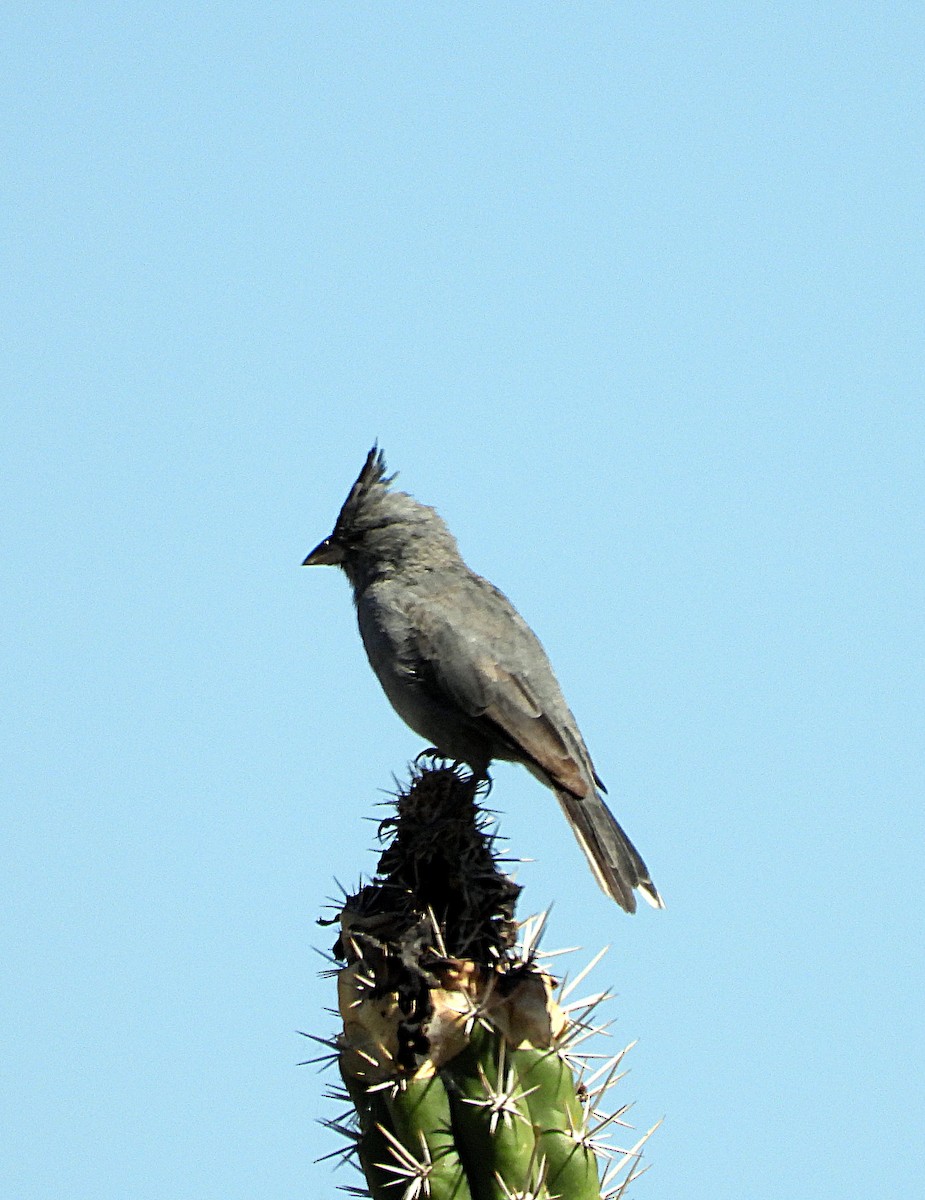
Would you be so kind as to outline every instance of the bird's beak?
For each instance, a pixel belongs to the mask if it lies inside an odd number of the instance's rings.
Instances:
[[[302,566],[325,565],[340,565],[344,560],[344,552],[342,548],[333,542],[332,538],[328,537],[316,546],[304,560]]]

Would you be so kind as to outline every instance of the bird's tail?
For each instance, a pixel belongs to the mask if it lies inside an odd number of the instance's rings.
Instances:
[[[569,822],[602,890],[628,912],[636,912],[634,889],[639,889],[646,901],[655,908],[665,908],[664,903],[650,877],[644,862],[600,796],[592,791],[583,799],[556,788],[556,796]]]

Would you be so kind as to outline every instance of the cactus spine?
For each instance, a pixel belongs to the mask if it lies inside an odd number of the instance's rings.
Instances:
[[[342,1031],[331,1045],[352,1109],[328,1125],[349,1139],[342,1156],[355,1160],[365,1176],[366,1189],[344,1189],[379,1200],[616,1200],[638,1174],[643,1138],[629,1150],[615,1150],[606,1138],[626,1110],[605,1117],[599,1110],[604,1094],[619,1078],[620,1054],[589,1078],[579,1046],[595,1031],[594,1012],[605,995],[562,1008],[555,997],[559,984],[539,966],[543,919],[517,926],[513,914],[520,889],[500,871],[486,813],[479,807],[480,785],[456,768],[436,763],[415,771],[409,789],[398,796],[395,814],[380,825],[380,838],[388,839],[374,882],[346,899],[337,916],[340,932],[334,950]]]

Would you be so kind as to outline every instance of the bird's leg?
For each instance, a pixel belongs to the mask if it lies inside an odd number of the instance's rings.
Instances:
[[[491,792],[493,785],[493,781],[487,770],[487,766],[479,769],[467,763],[460,764],[469,767],[474,785],[480,792],[483,798],[487,797]]]

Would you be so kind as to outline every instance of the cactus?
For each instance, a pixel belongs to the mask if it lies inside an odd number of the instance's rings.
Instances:
[[[590,1075],[583,1044],[598,1028],[594,1014],[606,995],[561,1005],[586,971],[567,990],[542,969],[539,947],[546,920],[537,917],[519,926],[513,917],[520,888],[501,871],[488,815],[479,804],[485,786],[458,768],[434,760],[428,768],[415,768],[409,788],[398,795],[394,814],[380,824],[380,838],[387,841],[374,881],[344,900],[335,919],[341,927],[334,949],[341,1031],[327,1046],[341,1074],[348,1111],[326,1124],[348,1140],[345,1149],[334,1152],[357,1163],[366,1178],[366,1189],[345,1187],[350,1194],[395,1200],[616,1200],[640,1173],[641,1148],[652,1129],[629,1150],[616,1150],[607,1139],[627,1109],[605,1117],[599,1110],[603,1096],[618,1079],[622,1052]]]

